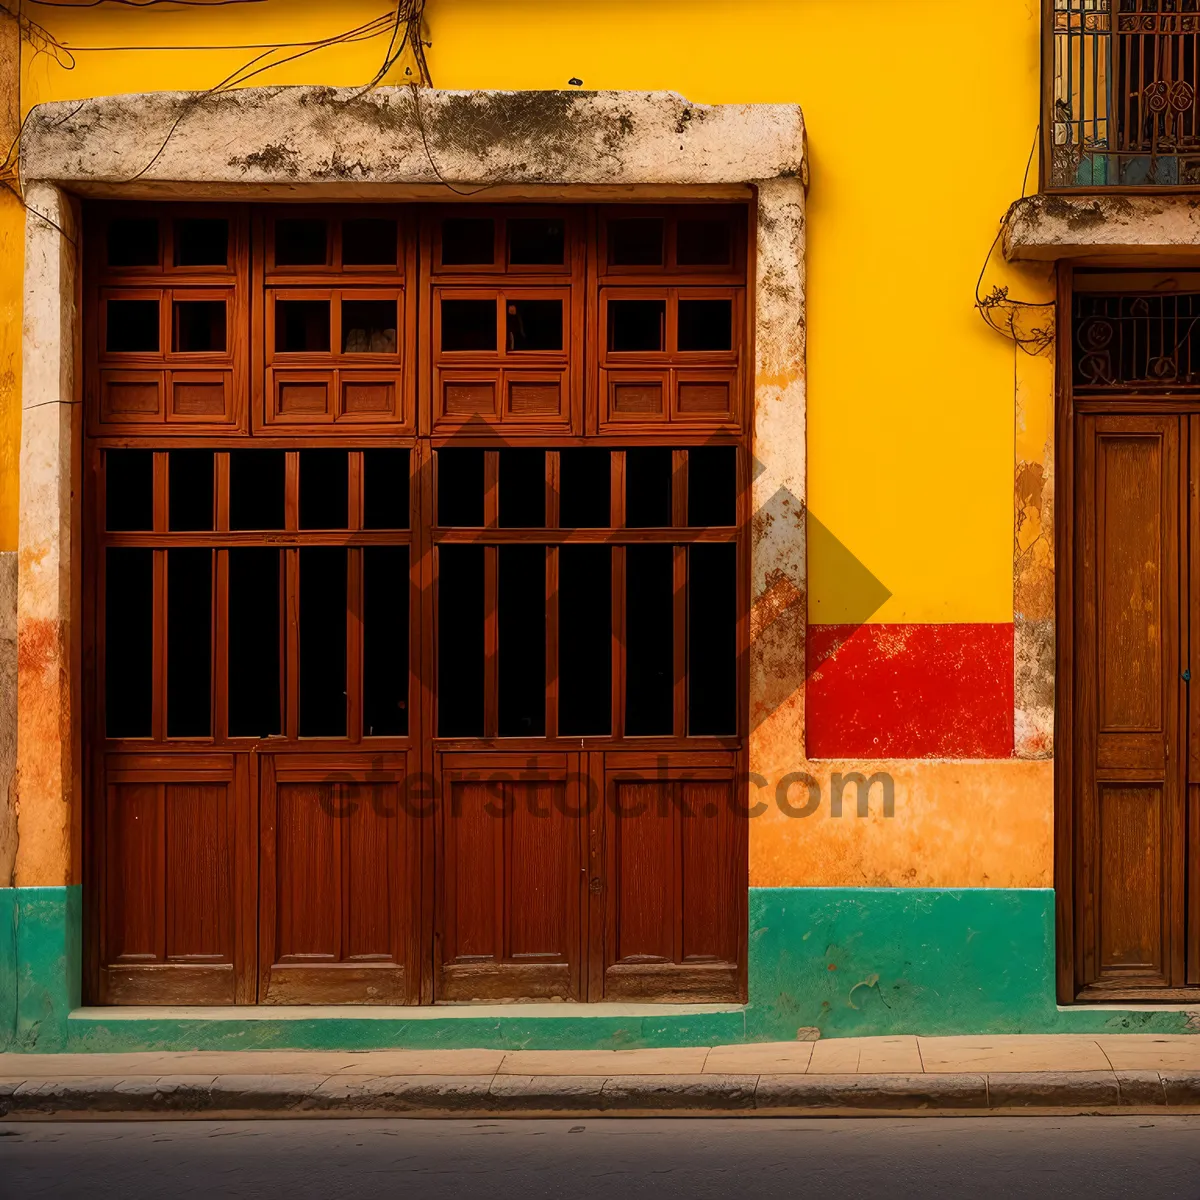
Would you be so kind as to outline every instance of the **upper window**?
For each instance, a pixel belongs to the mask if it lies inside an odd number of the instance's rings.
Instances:
[[[1200,43],[1200,0],[1047,0],[1052,20],[1053,68],[1046,73],[1050,88],[1043,128],[1049,130],[1045,182],[1055,188],[1159,186],[1175,187],[1200,185],[1200,107],[1197,100],[1197,60]]]

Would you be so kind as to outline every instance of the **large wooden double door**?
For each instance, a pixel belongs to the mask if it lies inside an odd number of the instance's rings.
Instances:
[[[1064,372],[1068,407],[1060,431],[1071,498],[1061,520],[1058,777],[1059,997],[1066,1002],[1194,999],[1200,986],[1200,608],[1200,405],[1190,364],[1200,361],[1196,327],[1200,296],[1170,280],[1153,293],[1107,290],[1122,277],[1076,274],[1076,292],[1063,294],[1072,319]]]
[[[736,1000],[743,992],[745,819],[736,806],[728,757],[702,753],[668,766],[639,754],[442,754],[436,790],[407,773],[404,754],[357,765],[348,755],[281,754],[110,755],[105,765],[105,795],[94,811],[92,981],[98,1001],[110,1004],[403,1003],[523,1000]]]
[[[736,205],[663,207],[305,207],[98,205],[85,213],[84,572],[86,998],[101,1004],[397,1004],[556,1000],[741,1001],[746,989],[747,857],[745,775],[749,545],[747,210]]]

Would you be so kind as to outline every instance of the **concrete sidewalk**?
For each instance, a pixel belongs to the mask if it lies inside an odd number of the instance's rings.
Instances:
[[[1112,1035],[888,1037],[689,1048],[598,1051],[405,1050],[356,1052],[267,1051],[70,1055],[0,1054],[0,1116],[10,1119],[301,1116],[663,1115],[949,1113],[1200,1111],[1200,1036]]]

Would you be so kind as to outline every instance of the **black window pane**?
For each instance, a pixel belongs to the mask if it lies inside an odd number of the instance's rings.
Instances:
[[[442,264],[447,265],[489,265],[494,262],[495,248],[494,222],[488,218],[447,218],[442,225]]]
[[[507,350],[512,351],[560,351],[563,347],[563,306],[561,300],[508,300],[506,306]]]
[[[409,450],[384,448],[363,451],[364,477],[364,529],[404,529],[409,527]]]
[[[282,734],[280,679],[281,552],[272,548],[242,548],[229,550],[228,732],[233,737],[268,737]]]
[[[497,610],[498,632],[498,734],[503,737],[540,737],[545,733],[545,640],[545,575],[546,549],[539,545],[503,545],[498,548],[498,591]]]
[[[111,548],[106,551],[105,614],[105,715],[106,735],[111,738],[150,737],[152,732],[153,661],[153,550],[139,548]]]
[[[177,352],[223,352],[226,348],[226,329],[227,315],[226,304],[220,300],[206,301],[176,301],[173,306],[173,349]]]
[[[282,530],[285,524],[286,476],[286,453],[281,450],[232,450],[230,454],[230,526],[232,530]]]
[[[364,672],[363,731],[365,736],[403,736],[409,731],[407,710],[409,625],[408,547],[373,546],[364,548],[363,653]]]
[[[611,678],[612,656],[611,617],[611,550],[608,546],[568,545],[560,548],[558,607],[559,633],[559,733],[564,736],[603,736],[611,733]]]
[[[647,352],[662,351],[665,347],[665,329],[666,301],[662,299],[652,300],[609,300],[608,305],[609,350],[617,352]]]
[[[666,527],[672,524],[672,452],[668,447],[629,448],[626,453],[626,526],[630,528],[649,527]]]
[[[674,548],[669,545],[629,545],[626,550],[626,734],[632,736],[669,735],[673,732],[673,564]]]
[[[437,549],[438,574],[437,599],[438,638],[437,657],[438,737],[482,736],[484,729],[484,547],[444,545]]]
[[[106,351],[118,353],[157,353],[159,349],[159,301],[151,299],[135,299],[125,300],[109,299],[106,306]]]
[[[608,256],[610,265],[633,266],[661,266],[663,262],[663,242],[664,224],[660,218],[636,218],[609,221],[608,226]]]
[[[214,528],[214,452],[206,450],[171,450],[168,456],[168,528],[172,531],[206,531]]]
[[[611,521],[611,461],[609,451],[592,448],[578,448],[561,450],[559,475],[560,501],[559,524],[564,529],[589,528],[607,528]]]
[[[731,446],[691,448],[688,452],[688,525],[697,527],[732,526],[737,522],[736,448]]]
[[[159,264],[159,232],[157,219],[152,218],[120,218],[110,221],[107,232],[107,262],[110,267],[155,266]]]
[[[343,300],[341,309],[342,323],[342,352],[347,353],[374,353],[395,354],[397,347],[397,306],[395,300]]]
[[[348,471],[348,451],[336,449],[312,449],[299,451],[299,525],[301,529],[345,529],[348,523],[349,476]]]
[[[484,453],[482,449],[462,448],[437,451],[438,524],[445,527],[478,527],[484,524]]]
[[[546,463],[545,451],[536,449],[509,449],[499,450],[499,473],[498,522],[501,527],[540,528],[545,526]]]
[[[362,218],[344,220],[342,228],[342,265],[353,266],[365,265],[392,266],[397,262],[398,235],[396,220],[376,218]]]
[[[321,219],[302,219],[288,218],[275,221],[275,263],[280,266],[325,265],[327,261],[327,223]]]
[[[104,453],[105,475],[105,524],[108,531],[148,531],[153,529],[153,452],[148,450],[109,450]]]
[[[676,262],[682,266],[708,265],[725,266],[731,262],[731,225],[727,219],[691,218],[680,220],[677,227]]]
[[[565,227],[562,218],[509,219],[507,226],[509,249],[509,262],[514,265],[563,265],[565,256]]]
[[[208,737],[211,731],[212,550],[197,548],[180,548],[167,551],[167,733],[169,737]]]
[[[176,266],[226,266],[228,258],[229,222],[223,218],[179,219],[175,225],[174,257]]]
[[[688,593],[688,676],[689,733],[694,736],[735,734],[737,730],[736,637],[737,592],[736,587],[736,546],[729,544],[695,544],[689,548]]]
[[[330,349],[330,303],[326,300],[277,300],[275,306],[276,327],[275,332],[275,348],[277,352],[298,353],[327,353]]]
[[[732,302],[727,299],[709,299],[681,300],[678,306],[678,350],[683,351],[729,351],[732,346]]]
[[[494,351],[496,347],[496,303],[492,300],[464,300],[442,299],[441,304],[441,350],[454,352],[473,351]]]
[[[304,737],[344,737],[346,733],[347,707],[346,700],[347,550],[341,547],[306,547],[299,550],[299,734]]]

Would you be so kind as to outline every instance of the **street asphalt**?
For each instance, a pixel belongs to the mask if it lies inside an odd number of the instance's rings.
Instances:
[[[20,1198],[265,1197],[287,1200],[315,1197],[402,1197],[406,1200],[631,1197],[699,1200],[709,1197],[970,1197],[1200,1197],[1200,1116],[988,1117],[973,1118],[777,1119],[373,1120],[333,1119],[234,1121],[0,1123],[0,1199]]]

